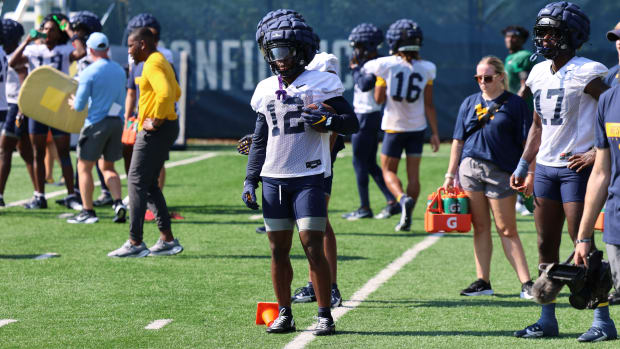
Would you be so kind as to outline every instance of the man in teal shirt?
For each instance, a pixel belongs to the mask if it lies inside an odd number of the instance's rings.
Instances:
[[[533,111],[532,96],[527,90],[525,83],[529,74],[535,63],[530,60],[531,52],[522,48],[529,35],[528,31],[522,27],[518,26],[508,26],[501,32],[504,36],[506,48],[508,49],[509,53],[505,60],[505,68],[508,78],[508,90],[513,93],[525,99],[530,111]]]

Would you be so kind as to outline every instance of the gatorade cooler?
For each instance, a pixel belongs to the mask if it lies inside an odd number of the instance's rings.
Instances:
[[[446,232],[454,232],[465,233],[471,231],[471,214],[461,213],[466,211],[469,204],[463,203],[464,196],[459,196],[462,192],[457,190],[446,193],[443,188],[440,188],[430,196],[425,215],[425,231],[429,233]],[[444,201],[452,206],[448,207],[444,207]],[[445,213],[451,211],[460,213]]]
[[[597,230],[604,231],[604,214],[605,216],[604,209],[599,213],[599,214],[594,226],[594,229]]]

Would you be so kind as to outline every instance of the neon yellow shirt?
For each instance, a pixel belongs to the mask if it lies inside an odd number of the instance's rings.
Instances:
[[[176,80],[174,71],[170,63],[166,60],[162,54],[158,52],[154,52],[149,56],[145,62],[141,78],[139,82],[140,94],[138,105],[139,114],[138,119],[138,130],[142,130],[143,120],[147,118],[174,120],[178,117],[175,110],[175,103],[180,98],[181,90],[179,85]]]

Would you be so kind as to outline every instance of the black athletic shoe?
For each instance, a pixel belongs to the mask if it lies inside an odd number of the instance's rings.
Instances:
[[[112,205],[114,201],[110,193],[108,192],[102,192],[100,196],[94,201],[93,200],[93,205],[96,207],[104,206],[108,205]]]
[[[411,226],[412,221],[411,217],[415,202],[414,202],[413,198],[407,196],[403,199],[403,203],[401,206],[401,217],[399,222],[395,228],[395,231],[409,231]]]
[[[316,298],[313,286],[311,284],[307,284],[307,285],[296,289],[294,295],[291,299],[292,303],[303,303],[312,302],[316,301]]]
[[[608,299],[609,303],[609,305],[620,305],[620,291],[616,291],[616,292],[610,294]]]
[[[115,223],[125,223],[126,221],[126,215],[127,209],[125,205],[121,203],[119,203],[113,207],[115,214],[113,221]]]
[[[491,287],[490,282],[488,283],[481,279],[477,279],[479,280],[474,281],[470,286],[460,292],[460,295],[465,296],[472,296],[491,295],[494,293]]]
[[[25,204],[24,203],[24,208],[29,209],[47,209],[47,202],[45,198],[46,197],[33,197],[33,199],[29,202]]]
[[[261,234],[265,234],[266,232],[266,227],[264,226],[259,226],[261,227],[257,227],[255,231],[257,232],[255,233]]]
[[[373,214],[371,209],[362,208],[358,208],[358,209],[352,212],[345,214],[342,215],[342,217],[350,221],[353,221],[365,218],[372,218]]]
[[[338,288],[332,288],[331,291],[331,308],[338,307],[342,304],[342,298]]]
[[[332,318],[322,317],[318,317],[318,321],[314,331],[313,334],[316,336],[320,336],[331,335],[335,333],[335,324]]]
[[[292,315],[288,316],[284,315],[285,309],[281,309],[278,317],[274,321],[271,326],[267,327],[266,332],[269,333],[285,333],[292,332],[296,330],[295,323]]]
[[[390,204],[389,204],[380,211],[374,218],[377,219],[385,219],[389,218],[393,215],[397,214],[401,212],[401,209],[400,204],[396,203]]]

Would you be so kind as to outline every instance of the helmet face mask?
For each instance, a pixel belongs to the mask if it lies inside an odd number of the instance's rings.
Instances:
[[[541,17],[537,22],[534,28],[534,44],[537,52],[541,54],[548,59],[553,59],[559,55],[561,51],[569,51],[568,38],[566,34],[567,29],[563,27],[562,22],[549,17]]]
[[[292,77],[302,72],[307,64],[303,58],[301,51],[293,42],[282,40],[284,41],[276,41],[265,44],[262,50],[265,61],[269,64],[271,69],[274,74],[278,74],[284,77]]]

